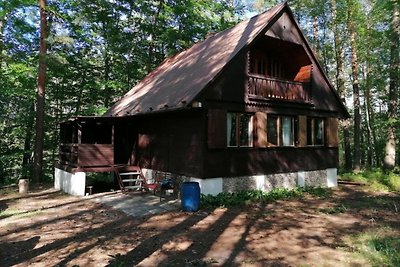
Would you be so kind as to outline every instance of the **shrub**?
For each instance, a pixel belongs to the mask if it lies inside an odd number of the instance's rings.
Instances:
[[[308,193],[316,197],[323,197],[325,198],[329,196],[332,190],[325,188],[310,188],[312,187],[300,188],[290,189],[292,190],[281,188],[273,189],[272,191],[266,192],[259,190],[246,190],[233,193],[222,192],[215,196],[209,195],[201,195],[201,204],[203,208],[228,207],[233,206],[244,205],[248,205],[252,203],[259,202],[271,202],[283,199],[299,198],[304,196],[304,193]]]

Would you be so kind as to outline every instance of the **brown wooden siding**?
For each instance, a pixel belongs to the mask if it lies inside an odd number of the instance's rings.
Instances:
[[[339,143],[338,130],[339,130],[338,119],[336,118],[327,118],[326,123],[326,138],[327,140],[326,145],[329,147],[338,147]]]
[[[78,166],[82,167],[83,166],[112,166],[113,164],[114,153],[112,144],[78,144]]]
[[[338,165],[338,150],[335,148],[276,148],[254,149],[256,148],[241,149],[229,148],[231,149],[207,150],[204,156],[204,178],[241,176],[293,172],[305,170],[317,170],[329,168],[336,168]]]
[[[203,153],[206,141],[204,137],[205,129],[207,124],[205,118],[206,118],[204,110],[200,110],[173,112],[164,114],[146,116],[141,118],[136,122],[138,134],[138,142],[135,153],[135,164],[139,164],[143,168],[149,168],[189,176],[201,177],[203,169]]]
[[[207,138],[208,148],[225,148],[227,145],[227,126],[226,128],[227,120],[227,114],[226,110],[215,109],[211,109],[209,110],[208,111],[208,123],[207,132],[208,130]]]

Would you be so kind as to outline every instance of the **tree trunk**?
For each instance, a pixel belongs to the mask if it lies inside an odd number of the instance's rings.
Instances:
[[[331,0],[332,11],[333,21],[334,43],[335,47],[336,67],[336,81],[337,91],[341,98],[344,103],[345,101],[345,77],[344,79],[343,50],[339,38],[340,34],[337,17],[337,9],[336,0]],[[345,162],[345,166],[344,166],[346,170],[350,170],[352,168],[352,164],[351,149],[349,128],[350,126],[350,121],[346,120],[341,123],[341,127],[343,131],[344,152]]]
[[[155,30],[158,26],[158,19],[163,7],[164,0],[160,0],[158,3],[158,6],[156,11],[153,17],[153,21],[151,22],[152,26],[151,27],[151,31],[149,37],[150,42],[149,40],[148,54],[149,54],[147,70],[148,72],[152,71],[153,67],[153,64],[156,63],[156,58],[154,49],[155,47],[154,42],[155,44],[156,33],[155,35]]]
[[[391,45],[390,49],[391,53],[390,58],[390,81],[389,88],[388,111],[388,131],[387,140],[385,148],[385,152],[384,165],[385,169],[390,170],[394,168],[396,164],[396,126],[398,118],[397,117],[398,99],[397,97],[398,93],[400,65],[399,52],[400,22],[400,17],[398,3],[396,0],[393,1],[392,33],[391,34]]]
[[[357,172],[361,170],[360,138],[361,128],[360,102],[359,88],[358,73],[358,61],[357,57],[356,36],[356,32],[353,20],[352,21],[353,13],[351,4],[348,8],[348,17],[347,19],[350,36],[350,43],[352,55],[351,57],[352,73],[353,100],[354,114],[354,151],[353,160],[354,158],[353,167],[353,171]]]
[[[0,18],[0,68],[2,67],[3,57],[3,48],[4,46],[3,41],[4,43],[3,36],[3,29],[5,20],[4,18]]]
[[[372,76],[371,75],[371,60],[370,53],[371,49],[370,45],[371,41],[370,34],[368,34],[367,47],[367,57],[366,76],[365,99],[365,111],[367,131],[367,163],[368,167],[372,167],[372,166],[378,164],[379,161],[376,160],[377,150],[377,146],[376,135],[374,127],[374,111],[371,104],[372,100],[371,87]],[[371,29],[371,24],[369,19],[368,21],[367,32],[370,33]],[[374,163],[374,157],[375,159],[375,164]]]
[[[28,117],[24,142],[24,147],[22,163],[22,172],[24,177],[29,177],[30,174],[32,174],[31,165],[30,167],[31,159],[31,145],[32,137],[33,133],[32,130],[34,123],[34,115],[33,117],[34,111],[34,104],[32,101],[32,104],[29,109],[28,112]]]
[[[315,16],[313,22],[313,44],[314,52],[318,57],[318,59],[320,59],[319,54],[318,43],[319,39],[318,37],[319,33],[318,24],[318,18],[319,17]]]
[[[47,50],[46,46],[47,32],[46,7],[46,0],[39,0],[40,14],[40,37],[39,60],[39,65],[37,85],[36,100],[36,123],[35,127],[36,135],[35,139],[34,160],[34,173],[33,182],[40,182],[42,173],[43,154],[44,132],[44,115],[45,93],[46,71],[46,54]]]

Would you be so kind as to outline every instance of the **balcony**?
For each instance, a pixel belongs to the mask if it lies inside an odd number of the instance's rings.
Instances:
[[[312,100],[311,95],[311,88],[309,82],[301,82],[281,80],[279,79],[267,77],[263,75],[257,74],[248,74],[248,93],[249,99],[256,100],[272,100],[287,101],[301,103],[311,104]]]

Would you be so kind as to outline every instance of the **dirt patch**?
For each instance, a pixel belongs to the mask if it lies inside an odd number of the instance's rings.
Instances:
[[[0,266],[149,266],[344,266],[368,266],[367,262],[354,256],[353,249],[344,242],[346,236],[385,226],[393,227],[396,235],[400,235],[400,213],[396,212],[395,205],[400,206],[400,196],[395,194],[379,194],[366,192],[354,186],[340,186],[329,199],[317,199],[309,197],[300,200],[280,201],[268,204],[225,209],[203,210],[196,213],[186,213],[178,211],[140,218],[130,217],[121,212],[83,198],[69,196],[47,188],[40,188],[27,196],[8,194],[0,197]]]

